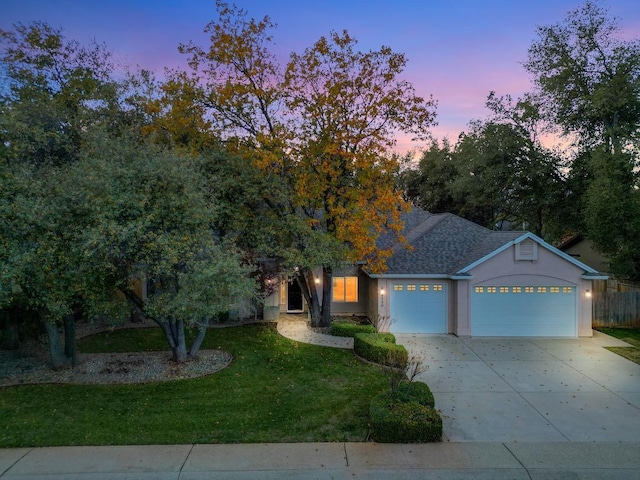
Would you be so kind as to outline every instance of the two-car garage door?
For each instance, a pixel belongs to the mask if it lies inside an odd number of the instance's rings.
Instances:
[[[472,336],[555,337],[577,337],[577,290],[575,286],[555,286],[551,285],[539,286],[501,286],[473,286],[471,293],[470,318]],[[390,295],[391,333],[426,333],[431,334],[448,333],[447,311],[448,302],[447,283],[394,282],[390,286]]]
[[[391,322],[390,331],[394,333],[447,333],[447,285],[443,283],[409,282],[399,282],[391,284],[390,299],[390,306]]]
[[[576,307],[577,303],[576,288],[572,286],[476,286],[472,288],[471,317],[471,336],[520,336],[573,337],[577,336]]]

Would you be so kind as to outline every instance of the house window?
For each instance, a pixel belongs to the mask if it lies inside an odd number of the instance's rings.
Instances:
[[[410,284],[408,285],[407,286],[407,290],[410,291],[415,291],[416,289],[416,285]]]
[[[562,290],[563,293],[573,293],[573,287],[563,287]]]
[[[475,293],[483,293],[484,291],[484,287],[475,287]]]
[[[433,286],[433,290],[436,291],[441,291],[443,290],[443,286],[437,284]]]
[[[346,276],[344,277],[333,277],[333,302],[358,302],[358,277],[354,276]]]
[[[559,287],[550,287],[550,293],[559,293],[560,290]]]
[[[547,291],[547,287],[538,287],[537,290],[538,293],[546,293]]]
[[[528,286],[529,287],[525,287],[525,293],[534,293],[534,287]]]
[[[520,293],[522,292],[522,288],[520,287],[512,287],[512,293]]]
[[[508,287],[502,286],[504,287],[500,287],[500,293],[509,293],[509,287]]]
[[[394,290],[397,291],[402,291],[403,289],[403,285],[401,284],[395,284],[394,286]]]
[[[429,291],[429,285],[422,284],[421,286],[420,284],[420,290],[423,291]]]
[[[487,292],[490,293],[496,293],[497,289],[496,287],[487,287]]]

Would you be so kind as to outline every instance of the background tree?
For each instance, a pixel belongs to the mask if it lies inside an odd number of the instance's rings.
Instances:
[[[191,75],[202,87],[198,101],[207,107],[217,135],[277,182],[276,195],[264,199],[276,218],[281,235],[278,247],[285,271],[295,276],[309,304],[313,326],[329,326],[332,268],[340,262],[367,259],[374,270],[383,269],[385,253],[377,251],[374,240],[384,227],[399,230],[399,196],[395,191],[393,177],[398,169],[398,159],[389,154],[397,130],[424,137],[433,119],[432,103],[414,95],[411,85],[398,79],[407,59],[385,47],[377,51],[364,53],[355,50],[356,41],[345,32],[321,39],[301,55],[293,54],[287,68],[283,69],[269,49],[272,39],[268,31],[274,26],[268,16],[259,21],[246,18],[246,12],[218,1],[219,19],[209,24],[205,31],[211,35],[211,43],[207,51],[192,44],[180,47],[190,57]],[[316,293],[312,269],[321,267],[324,273],[322,305]]]
[[[432,141],[428,148],[424,150],[416,168],[410,167],[403,170],[399,177],[400,187],[404,193],[404,198],[416,206],[433,213],[442,213],[446,212],[459,213],[463,206],[458,200],[454,192],[454,183],[460,175],[454,156],[454,148],[447,138],[440,143],[436,140]]]
[[[630,255],[639,233],[633,216],[637,209],[637,177],[635,173],[638,165],[638,128],[640,124],[640,44],[638,40],[624,41],[620,39],[620,28],[617,20],[607,16],[607,12],[595,2],[589,1],[569,14],[564,22],[538,28],[538,38],[530,47],[525,68],[532,74],[548,118],[560,128],[563,134],[574,140],[575,151],[571,174],[574,199],[583,209],[575,224],[566,225],[567,230],[579,231],[586,227],[586,233],[600,251],[611,258],[615,274],[637,277],[638,268],[635,257]]]
[[[0,31],[0,57],[5,88],[0,99],[0,154],[8,185],[18,186],[4,198],[9,206],[3,219],[7,242],[2,253],[12,279],[6,287],[12,294],[5,297],[5,310],[22,316],[25,307],[37,312],[48,332],[53,364],[58,367],[75,362],[74,315],[80,312],[80,291],[88,295],[89,279],[96,279],[86,270],[87,264],[78,262],[71,238],[77,233],[73,207],[64,201],[62,169],[78,159],[84,145],[85,133],[97,123],[113,128],[112,111],[118,108],[118,83],[112,80],[110,55],[104,46],[93,44],[87,46],[65,39],[61,32],[37,21],[30,25],[16,25],[12,31]],[[56,326],[62,323],[65,327],[65,348],[63,353]],[[15,317],[10,323],[20,322]]]

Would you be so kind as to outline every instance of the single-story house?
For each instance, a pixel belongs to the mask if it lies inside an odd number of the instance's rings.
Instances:
[[[386,237],[380,238],[381,246],[393,248],[385,273],[368,272],[366,265],[353,267],[333,274],[332,315],[364,315],[377,322],[380,330],[401,333],[455,334],[459,336],[579,337],[592,335],[592,281],[608,278],[584,263],[554,247],[530,232],[493,231],[452,214],[436,214],[414,209],[405,216],[405,235],[409,248]],[[281,312],[305,312],[304,300],[296,283],[284,280],[276,294]]]

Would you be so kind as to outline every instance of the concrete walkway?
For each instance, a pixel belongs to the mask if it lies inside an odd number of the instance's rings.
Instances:
[[[309,443],[303,444],[186,445],[148,446],[70,447],[0,450],[0,480],[80,480],[147,480],[262,479],[269,480],[292,479],[351,479],[358,478],[380,480],[437,478],[448,479],[523,480],[528,479],[605,479],[632,480],[640,478],[640,443],[607,443],[537,443],[515,444],[487,443],[449,443],[408,445],[365,443]]]
[[[300,315],[282,315],[278,321],[277,328],[279,334],[285,337],[299,342],[328,347],[348,349],[353,349],[353,338],[349,337],[339,337],[326,334],[316,333],[308,328],[306,320],[306,316]]]

